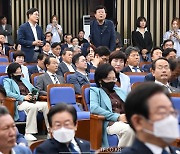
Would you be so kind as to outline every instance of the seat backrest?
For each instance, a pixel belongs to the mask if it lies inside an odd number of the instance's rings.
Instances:
[[[85,110],[88,111],[90,110],[90,86],[88,83],[87,85],[83,85],[81,89],[82,93],[81,91],[82,95],[82,100]]]
[[[37,63],[26,63],[23,65],[27,66],[28,70],[29,69],[37,65]]]
[[[0,57],[0,62],[9,62],[8,57]]]
[[[128,75],[130,78],[130,83],[132,84],[136,82],[144,82],[145,75],[149,74],[146,72],[125,72],[124,74]]]
[[[66,82],[66,83],[70,83],[70,80],[71,76],[75,75],[73,74],[69,74],[66,76],[66,80],[64,76],[64,78]]]
[[[31,151],[33,152],[36,148],[38,146],[45,141],[43,140],[37,140],[39,141],[34,141],[30,146]]]
[[[75,105],[76,103],[76,98],[75,94],[74,85],[72,84],[49,84],[47,87],[47,98],[49,106],[52,106],[58,103],[62,103],[63,102],[69,104]]]
[[[175,96],[172,96],[171,98],[173,105],[173,106],[178,112],[180,109],[180,93]],[[180,122],[180,115],[179,117],[179,124]]]
[[[90,72],[88,75],[90,82],[94,82],[94,72]]]
[[[66,83],[70,83],[68,82],[69,80],[71,75],[75,73],[73,72],[66,72],[64,75],[64,81],[65,79]]]
[[[0,73],[5,73],[6,71],[6,67],[9,65],[3,64],[5,65],[0,65]]]
[[[44,74],[42,73],[33,73],[31,76],[31,81],[32,85],[36,86],[37,79],[39,75]]]

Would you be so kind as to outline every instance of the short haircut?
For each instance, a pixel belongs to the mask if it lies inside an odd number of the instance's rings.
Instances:
[[[138,18],[136,22],[136,26],[139,27],[140,27],[140,22],[144,20],[146,23],[145,27],[147,27],[147,21],[145,17],[141,16],[139,17]]]
[[[123,59],[124,61],[124,65],[126,62],[126,56],[123,52],[119,51],[115,51],[111,52],[111,53],[109,57],[109,62],[110,64],[112,60],[115,59]]]
[[[75,62],[76,64],[78,62],[80,57],[85,55],[81,54],[83,53],[79,53],[75,55],[74,55],[72,59],[72,62],[75,66]]]
[[[149,98],[158,93],[164,93],[170,100],[170,97],[168,93],[166,91],[164,87],[153,82],[145,82],[147,83],[142,83],[142,84],[138,86],[129,93],[124,104],[125,106],[125,112],[127,120],[131,127],[134,129],[133,125],[132,124],[131,117],[135,114],[141,115],[148,119],[149,119],[149,109],[148,102]]]
[[[0,86],[0,92],[5,98],[7,95],[7,94],[4,87],[1,85]]]
[[[45,43],[43,46],[47,45],[46,44],[47,42],[51,47],[51,43],[49,41],[45,41]]]
[[[14,74],[18,68],[21,68],[21,65],[18,63],[12,63],[8,66],[7,71],[7,73],[9,78],[12,78],[12,74]]]
[[[151,52],[151,54],[150,52],[152,58],[153,55],[155,50],[161,50],[163,52],[161,48],[159,47],[154,47]]]
[[[174,44],[174,42],[170,39],[168,39],[164,41],[162,45],[163,46],[168,42],[172,42],[173,46]]]
[[[98,54],[100,57],[105,56],[109,56],[110,54],[110,49],[109,51],[108,47],[104,46],[100,46],[94,50],[95,52],[94,56],[95,55]]]
[[[9,114],[9,113],[8,109],[4,106],[0,106],[0,117],[5,115]]]
[[[51,128],[52,126],[52,117],[56,114],[60,112],[67,112],[71,114],[72,116],[74,125],[76,125],[77,121],[77,112],[75,108],[71,105],[63,103],[59,103],[59,104],[54,105],[56,106],[51,107],[48,114],[47,113],[48,121]]]
[[[79,30],[78,35],[81,31],[82,32],[85,34],[85,31],[83,30]]]
[[[19,51],[14,52],[13,57],[13,58],[15,61],[18,56],[23,56],[25,59],[25,56],[24,52],[23,52],[19,50]]]
[[[69,51],[73,52],[73,49],[71,48],[66,48],[62,51],[62,55],[66,55],[67,51]]]
[[[58,16],[56,15],[52,15],[50,20],[52,21],[55,16],[58,21]]]
[[[107,63],[103,64],[100,64],[95,71],[95,75],[94,76],[95,82],[98,88],[99,86],[100,88],[100,82],[98,81],[100,81],[108,76],[109,72],[114,71],[116,73],[115,69],[114,68],[114,67]]]
[[[27,17],[29,20],[29,15],[34,13],[35,12],[39,10],[36,8],[32,8],[28,10],[27,13]]]
[[[100,9],[104,9],[106,13],[107,11],[106,7],[102,5],[99,5],[95,7],[94,13],[96,14],[96,11]]]
[[[125,52],[127,59],[133,51],[138,52],[139,54],[140,51],[138,47],[136,47],[130,46],[126,48]]]
[[[155,70],[156,66],[156,62],[159,60],[164,60],[168,62],[169,66],[170,66],[169,60],[164,57],[161,57],[157,59],[152,62],[152,70]]]
[[[71,40],[71,44],[75,38],[76,39],[77,39],[79,42],[78,37],[72,37]]]
[[[8,19],[7,18],[5,15],[1,15],[3,16],[0,16],[0,20],[2,20],[4,18]]]
[[[170,52],[174,52],[176,54],[177,53],[176,49],[172,48],[168,48],[164,50],[162,54],[163,57],[167,57],[170,53]]]
[[[47,69],[46,65],[50,65],[50,58],[56,58],[52,55],[51,55],[49,56],[48,56],[45,58],[44,65],[46,69]]]
[[[55,47],[60,46],[61,48],[61,46],[60,42],[54,42],[51,46],[51,48],[57,48]]]
[[[49,31],[45,33],[45,38],[47,34],[51,34],[52,37],[53,35],[53,33]]]
[[[39,53],[37,57],[37,60],[43,60],[43,59],[46,55],[43,53]]]

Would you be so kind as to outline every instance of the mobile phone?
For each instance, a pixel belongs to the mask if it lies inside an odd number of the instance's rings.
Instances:
[[[32,97],[33,97],[37,94],[38,90],[37,89],[33,89],[32,92]]]

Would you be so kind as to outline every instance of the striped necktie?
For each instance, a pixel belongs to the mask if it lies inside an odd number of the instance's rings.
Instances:
[[[60,83],[59,82],[56,75],[52,75],[54,79],[54,83],[56,84]]]

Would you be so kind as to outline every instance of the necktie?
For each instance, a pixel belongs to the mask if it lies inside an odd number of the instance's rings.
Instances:
[[[56,75],[52,75],[54,79],[54,83],[56,84],[60,83],[59,82]]]
[[[163,148],[162,154],[168,154],[168,152],[164,149]]]
[[[69,144],[69,148],[71,152],[71,154],[77,154],[79,153],[75,150],[74,145],[75,144],[71,143]]]
[[[137,67],[133,67],[133,70],[134,68],[135,72],[139,72],[137,70],[139,69]]]

